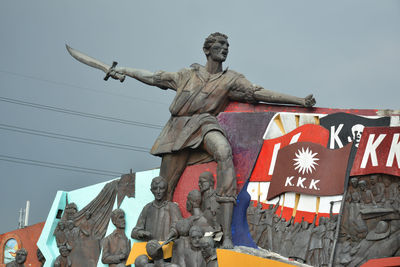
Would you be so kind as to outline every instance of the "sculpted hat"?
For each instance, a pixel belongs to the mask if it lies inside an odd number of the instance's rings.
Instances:
[[[380,221],[372,232],[369,232],[367,236],[366,235],[366,239],[372,241],[376,240],[380,240],[389,236],[390,232],[390,227],[388,223],[384,221]]]

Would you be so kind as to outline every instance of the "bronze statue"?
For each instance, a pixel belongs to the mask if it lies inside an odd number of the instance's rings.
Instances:
[[[201,244],[200,240],[204,235],[204,233],[201,228],[195,225],[190,228],[189,232],[190,246],[188,249],[186,249],[184,253],[185,257],[185,266],[188,267],[205,267],[206,263],[202,255],[201,248]]]
[[[63,244],[67,241],[67,238],[65,232],[65,221],[61,220],[58,223],[56,228],[54,232],[55,237],[56,241],[58,247]]]
[[[201,250],[202,255],[206,263],[206,267],[218,267],[217,257],[216,252],[214,245],[214,240],[212,239],[213,238],[208,236],[206,237],[201,238],[200,242]]]
[[[177,222],[171,235],[171,237],[175,238],[174,240],[172,257],[171,262],[176,264],[181,267],[182,267],[186,266],[185,261],[185,251],[189,249],[190,249],[189,231],[191,226],[189,220],[185,219],[182,219]]]
[[[202,230],[204,232],[214,232],[218,230],[219,229],[214,229],[207,219],[204,215],[201,209],[202,201],[202,197],[200,191],[196,190],[192,190],[188,195],[187,197],[186,208],[188,212],[192,215],[188,219],[191,225],[191,226],[195,225],[199,226]]]
[[[234,204],[236,200],[236,176],[233,163],[231,148],[224,131],[219,124],[216,117],[232,100],[251,103],[263,102],[300,105],[306,107],[311,107],[316,103],[312,95],[302,98],[287,95],[267,90],[251,83],[241,74],[227,69],[223,70],[222,64],[227,58],[229,45],[227,36],[218,32],[209,35],[204,42],[203,50],[207,58],[207,65],[192,64],[190,68],[186,68],[176,72],[159,71],[154,73],[149,71],[130,68],[115,68],[116,62],[110,67],[67,46],[68,50],[73,57],[86,64],[101,69],[107,73],[106,78],[110,77],[123,81],[126,75],[149,85],[156,86],[164,90],[169,89],[176,91],[176,95],[170,107],[171,117],[153,146],[151,154],[163,157],[159,174],[168,180],[168,197],[171,201],[176,185],[187,164],[195,163],[210,157],[217,162],[217,194],[223,216],[221,222],[224,234],[223,247],[228,248],[233,248],[231,236],[231,223]],[[194,150],[202,153],[189,153]]]
[[[117,227],[114,231],[103,240],[102,263],[107,264],[111,267],[122,267],[127,265],[125,264],[130,252],[131,246],[130,240],[126,237],[125,232],[125,212],[121,209],[117,209],[112,212],[111,217],[112,223]]]
[[[62,244],[59,248],[59,252],[60,254],[56,259],[54,263],[54,267],[70,267],[72,266],[72,262],[69,256],[71,251],[67,244]]]
[[[164,257],[162,247],[157,240],[150,240],[146,245],[146,251],[147,253],[151,258],[154,263],[148,263],[143,266],[147,267],[179,267],[178,265],[171,263],[166,262],[164,261]],[[138,258],[142,256],[141,254]],[[136,265],[136,260],[135,262],[135,267]],[[144,260],[141,261],[144,262]],[[139,265],[141,264],[140,262]]]
[[[201,205],[201,209],[204,215],[207,219],[210,225],[215,229],[220,228],[220,213],[219,204],[217,198],[216,192],[214,189],[214,178],[211,172],[206,171],[200,174],[198,184],[201,194],[202,198]]]
[[[25,267],[25,265],[24,264],[27,258],[27,252],[25,248],[20,248],[22,249],[17,250],[15,258],[15,260],[6,264],[5,266],[8,267]]]
[[[163,177],[159,176],[152,179],[151,190],[155,198],[155,200],[147,204],[143,209],[138,219],[136,226],[132,230],[131,237],[135,239],[147,241],[151,239],[155,239],[164,241],[168,239],[169,232],[172,225],[182,218],[180,210],[177,204],[167,200],[166,198],[167,194],[167,182]]]

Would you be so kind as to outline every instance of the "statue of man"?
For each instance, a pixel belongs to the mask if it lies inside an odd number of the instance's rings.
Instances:
[[[190,158],[190,151],[194,149],[204,152],[213,158],[217,163],[217,193],[223,216],[222,223],[224,234],[223,248],[233,248],[231,237],[231,223],[234,204],[236,200],[236,176],[233,163],[231,147],[224,131],[219,124],[216,117],[232,100],[251,103],[263,102],[300,105],[306,107],[311,107],[316,103],[312,95],[302,98],[287,95],[264,89],[249,82],[243,75],[228,69],[223,70],[223,62],[227,59],[229,45],[227,36],[218,32],[209,35],[204,42],[203,50],[207,58],[207,65],[192,64],[190,68],[186,68],[176,72],[159,71],[154,73],[149,71],[130,68],[116,68],[108,74],[115,79],[122,75],[127,75],[149,85],[156,86],[164,90],[169,89],[176,91],[176,95],[170,107],[171,117],[153,146],[151,150],[151,154],[163,157],[159,174],[168,180],[168,199],[172,199],[173,192],[187,164],[199,159]]]
[[[27,252],[25,248],[20,248],[22,249],[17,250],[15,258],[15,260],[11,262],[6,264],[5,266],[8,267],[25,267],[25,265],[24,264],[27,258]]]
[[[130,240],[126,237],[125,232],[125,224],[126,226],[125,217],[125,212],[121,209],[116,209],[111,213],[111,217],[112,223],[117,227],[114,231],[103,240],[102,263],[107,264],[111,267],[121,267],[126,266],[126,261],[129,255],[131,247]]]
[[[214,175],[210,172],[207,171],[200,174],[198,184],[201,194],[202,198],[201,203],[201,209],[204,215],[207,219],[210,225],[216,229],[220,227],[219,218],[219,205],[217,201],[217,197],[216,192],[214,189]]]
[[[167,182],[162,176],[154,177],[151,183],[151,191],[155,198],[155,200],[147,204],[143,209],[139,217],[136,226],[132,229],[131,237],[135,239],[146,241],[153,239],[163,241],[167,240],[170,229],[172,225],[182,218],[180,210],[177,204],[167,200]]]

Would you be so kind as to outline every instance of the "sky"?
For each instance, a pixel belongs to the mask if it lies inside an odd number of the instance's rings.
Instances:
[[[224,66],[244,74],[252,82],[268,89],[303,97],[313,92],[319,107],[365,109],[399,109],[400,89],[400,2],[371,0],[321,1],[271,1],[267,0],[243,1],[185,1],[181,0],[159,1],[152,0],[144,1],[123,0],[119,1],[102,1],[3,0],[0,4],[0,196],[1,209],[0,234],[16,229],[18,224],[18,211],[30,200],[29,224],[34,224],[45,220],[57,190],[69,191],[111,179],[123,173],[142,171],[159,167],[160,159],[147,153],[169,117],[168,107],[175,93],[148,86],[128,77],[123,83],[112,79],[103,81],[104,73],[78,62],[69,55],[65,48],[66,44],[108,64],[117,61],[118,65],[156,71],[160,70],[177,71],[194,63],[206,63],[202,48],[204,40],[210,33],[218,31],[229,35],[230,51]]]

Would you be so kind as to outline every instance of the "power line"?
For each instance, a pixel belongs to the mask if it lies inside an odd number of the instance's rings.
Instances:
[[[60,164],[58,163],[41,161],[22,158],[9,156],[0,154],[0,160],[5,161],[22,164],[29,165],[58,169],[72,171],[77,172],[94,174],[106,176],[119,176],[122,174],[121,173],[113,171],[95,169],[77,166],[72,165]]]
[[[28,134],[57,139],[89,144],[120,149],[130,150],[134,151],[143,152],[147,152],[151,149],[143,147],[116,143],[105,141],[88,138],[85,138],[67,135],[56,133],[26,128],[9,125],[0,123],[0,129],[10,131]]]
[[[62,82],[46,79],[34,76],[18,73],[4,70],[0,70],[0,72],[10,75],[17,76],[30,79],[44,82],[59,85],[76,88],[84,90],[96,92],[126,98],[128,98],[145,102],[154,103],[164,105],[168,105],[168,103],[151,100],[145,99],[142,98],[129,96],[121,94],[113,93],[106,91],[98,90],[90,88]]]
[[[19,105],[31,107],[46,110],[63,113],[67,114],[72,115],[100,120],[114,122],[129,125],[139,126],[142,127],[156,129],[162,129],[163,127],[159,125],[146,123],[141,122],[122,119],[100,115],[89,113],[82,112],[68,109],[60,108],[52,106],[39,104],[10,98],[4,97],[0,97],[0,101],[6,102]]]

